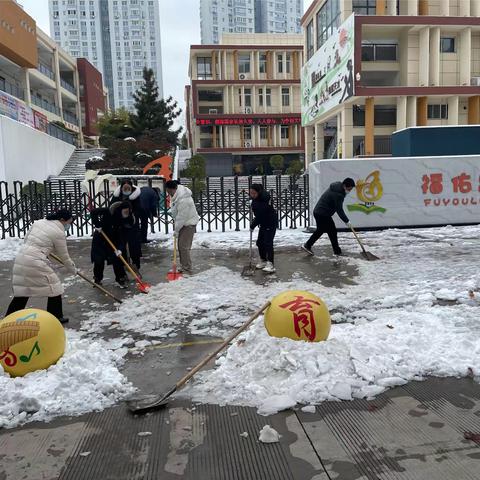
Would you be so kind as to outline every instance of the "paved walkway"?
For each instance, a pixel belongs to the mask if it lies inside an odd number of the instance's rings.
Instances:
[[[163,410],[137,417],[130,415],[123,405],[75,418],[59,418],[49,423],[32,423],[20,428],[0,431],[0,480],[78,479],[101,480],[111,479],[280,480],[387,480],[478,480],[480,476],[480,450],[476,441],[465,438],[466,432],[480,433],[480,386],[471,379],[431,379],[390,390],[373,401],[327,402],[318,407],[315,414],[289,410],[270,417],[259,417],[254,409],[229,406],[195,405],[184,399],[175,399]],[[143,357],[128,357],[123,370],[128,378],[145,393],[168,390],[172,382],[209,352],[218,339],[186,334],[147,350]],[[296,256],[296,268],[311,278],[332,286],[353,281],[356,273],[351,266],[347,275],[339,276],[331,262],[316,258],[312,261]],[[103,299],[85,283],[76,283],[67,290],[65,311],[72,319],[69,327],[78,329],[82,311],[89,307],[78,298]],[[169,253],[149,244],[144,264],[144,274],[152,283],[163,281],[170,262]],[[215,263],[239,270],[246,261],[237,252],[227,253],[202,250],[194,253],[200,270]],[[8,302],[11,262],[0,262],[0,305],[6,306]],[[80,267],[89,270],[89,243],[80,241],[70,245],[71,252]],[[278,444],[258,443],[258,432],[268,423],[283,436]],[[286,249],[278,253],[279,280],[290,279],[291,250]],[[344,262],[337,270],[346,271]],[[118,289],[119,295],[132,294]],[[152,432],[140,437],[139,432]]]

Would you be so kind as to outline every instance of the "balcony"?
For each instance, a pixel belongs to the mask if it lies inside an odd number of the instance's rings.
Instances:
[[[46,76],[52,80],[56,79],[55,78],[54,72],[51,69],[51,68],[46,65],[42,63],[39,63],[37,68],[39,72]]]
[[[63,111],[63,117],[66,122],[73,124],[77,126],[78,126],[78,121],[77,116],[68,112],[64,110]]]
[[[32,93],[31,96],[31,102],[37,106],[56,115],[60,117],[60,109],[54,104],[44,99],[43,99]]]
[[[0,90],[6,92],[6,93],[11,95],[22,100],[26,99],[25,98],[24,90],[9,82],[3,78],[0,78]]]
[[[66,81],[62,79],[60,81],[61,86],[67,90],[75,95],[76,95],[76,91],[75,87]]]
[[[52,123],[49,123],[47,129],[47,133],[51,136],[55,138],[59,139],[67,143],[74,145],[76,144],[75,140],[75,136],[71,133],[56,125]]]

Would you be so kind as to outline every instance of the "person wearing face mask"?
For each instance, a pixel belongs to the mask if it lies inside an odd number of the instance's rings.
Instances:
[[[111,201],[111,205],[112,204],[119,201],[126,201],[130,202],[131,207],[136,220],[137,225],[139,225],[140,216],[141,212],[141,200],[140,202],[141,189],[135,185],[134,185],[132,181],[127,179],[128,180],[122,180],[119,187],[117,187],[113,194]]]
[[[118,250],[122,252],[122,256],[135,266],[137,270],[140,270],[140,259],[142,255],[140,233],[136,217],[133,212],[129,201],[114,202],[109,209],[113,218],[113,223],[115,231],[114,235],[116,242],[115,244]]]
[[[6,315],[13,313],[26,307],[29,297],[48,297],[47,306],[47,311],[56,317],[61,323],[65,323],[69,320],[63,316],[62,299],[63,287],[48,258],[51,253],[57,255],[70,273],[76,274],[77,270],[74,263],[71,259],[68,252],[65,233],[70,228],[72,221],[72,213],[66,209],[60,209],[41,220],[35,221],[25,237],[23,245],[16,256],[13,268],[13,292],[14,296],[7,310]]]
[[[141,207],[140,196],[141,192],[140,188],[134,185],[131,180],[123,180],[120,185],[115,191],[112,197],[111,204],[111,209],[115,207],[111,214],[115,215],[114,210],[119,207],[119,202],[129,205],[130,213],[123,212],[125,216],[122,220],[120,211],[116,213],[116,219],[121,221],[121,226],[119,229],[119,241],[124,247],[118,250],[122,250],[125,258],[129,258],[138,270],[140,269],[140,258],[142,257],[140,225]]]
[[[323,233],[327,233],[329,238],[335,255],[343,255],[338,242],[337,230],[332,217],[335,213],[346,223],[348,227],[352,227],[349,220],[343,209],[343,203],[346,196],[355,186],[355,181],[351,178],[346,178],[341,182],[333,182],[329,187],[321,196],[316,205],[313,212],[316,223],[316,229],[309,239],[301,248],[310,255],[314,255],[312,248],[315,242],[320,238]]]
[[[122,218],[127,218],[130,214],[130,206],[127,201],[124,210],[120,209],[118,213],[114,216],[117,206],[113,205],[113,214],[110,208],[97,208],[91,211],[90,214],[95,229],[92,240],[91,249],[91,260],[94,266],[93,271],[95,283],[101,285],[104,275],[105,262],[112,265],[116,281],[121,287],[125,286],[127,278],[124,266],[101,232],[102,230],[114,244],[119,248],[121,237]]]

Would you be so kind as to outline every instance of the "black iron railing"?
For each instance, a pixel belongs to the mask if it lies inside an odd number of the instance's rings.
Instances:
[[[272,202],[278,213],[280,223],[279,228],[292,228],[307,227],[309,220],[309,204],[308,177],[270,176],[261,177],[209,177],[202,181],[182,178],[181,183],[192,189],[194,199],[200,219],[197,229],[210,232],[233,230],[238,231],[249,228],[250,216],[249,187],[253,183],[262,183],[271,196]],[[26,184],[17,181],[10,184],[0,181],[0,238],[13,237],[23,237],[33,222],[62,207],[70,209],[74,216],[73,227],[69,233],[79,237],[93,234],[90,213],[93,208],[109,206],[112,194],[107,181],[97,187],[94,181],[84,182],[77,180],[60,181],[30,182]],[[167,233],[172,230],[172,219],[169,213],[169,202],[162,184],[160,184],[157,216],[151,219],[151,232],[159,231]],[[150,187],[153,180],[149,179]]]

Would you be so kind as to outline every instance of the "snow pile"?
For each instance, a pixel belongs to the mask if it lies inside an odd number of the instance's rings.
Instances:
[[[0,240],[0,261],[8,261],[14,259],[18,251],[23,243],[23,239],[16,238],[12,237],[8,237]]]
[[[47,421],[59,415],[79,415],[93,411],[100,411],[114,404],[134,391],[133,387],[119,371],[118,367],[123,363],[124,350],[113,351],[106,349],[106,342],[81,339],[75,331],[67,330],[67,350],[58,363],[47,370],[36,371],[23,377],[11,378],[0,368],[0,427],[11,428],[32,421]]]
[[[87,320],[82,323],[82,329],[92,333],[101,331],[116,322],[117,328],[155,338],[176,337],[176,331],[181,327],[187,328],[189,333],[197,335],[222,336],[244,322],[250,313],[275,295],[285,290],[306,288],[320,295],[326,290],[305,281],[279,282],[260,287],[249,279],[245,279],[238,273],[223,267],[214,267],[196,275],[183,278],[177,281],[152,286],[148,295],[136,295],[124,300],[117,310],[100,315],[96,312],[92,312]],[[259,296],[259,288],[263,289]]]
[[[268,425],[265,425],[262,429],[259,434],[259,441],[263,443],[275,443],[279,442],[280,438],[280,436],[278,432],[274,429]]]
[[[242,337],[245,341],[232,345],[224,356],[217,360],[217,369],[198,374],[196,384],[189,390],[195,401],[254,406],[259,408],[259,413],[270,414],[288,407],[289,403],[316,404],[326,400],[350,400],[354,398],[373,398],[389,387],[404,384],[411,380],[421,380],[425,375],[442,376],[466,376],[470,367],[475,375],[480,374],[480,345],[476,340],[480,331],[478,320],[478,308],[466,306],[421,306],[406,310],[396,308],[379,312],[376,318],[369,320],[361,319],[353,323],[333,325],[328,341],[317,343],[300,342],[269,337],[260,318]]]

